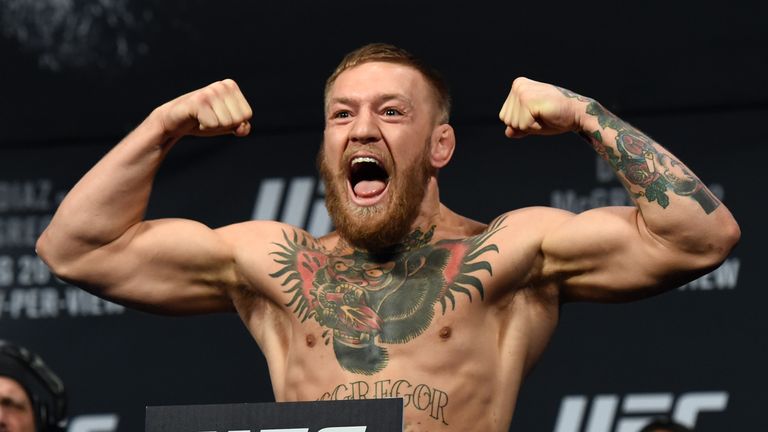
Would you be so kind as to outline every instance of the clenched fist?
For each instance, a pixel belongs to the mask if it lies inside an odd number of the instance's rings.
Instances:
[[[580,113],[584,112],[586,99],[582,97],[560,89],[552,85],[521,77],[514,80],[509,94],[499,113],[499,118],[506,126],[505,135],[511,138],[522,137],[528,135],[553,135],[578,129]]]
[[[173,137],[179,137],[187,135],[212,136],[233,133],[237,136],[246,136],[250,131],[250,120],[252,116],[252,110],[236,83],[231,78],[208,85],[201,89],[183,95],[159,107],[153,114],[157,115],[166,134]]]

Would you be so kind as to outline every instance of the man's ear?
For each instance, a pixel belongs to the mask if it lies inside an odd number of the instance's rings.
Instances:
[[[441,124],[434,129],[430,143],[430,162],[433,167],[439,169],[447,165],[451,158],[455,148],[456,142],[454,131],[452,127],[448,124]]]

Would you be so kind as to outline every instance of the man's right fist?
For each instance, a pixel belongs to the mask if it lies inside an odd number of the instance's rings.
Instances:
[[[232,133],[238,136],[246,136],[250,131],[250,120],[252,116],[252,110],[236,83],[229,78],[209,85],[201,89],[183,95],[159,107],[153,114],[157,115],[166,134],[173,137],[179,137],[187,135],[212,136]]]

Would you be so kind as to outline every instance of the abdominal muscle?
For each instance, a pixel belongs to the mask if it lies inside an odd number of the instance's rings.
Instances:
[[[485,308],[462,307],[458,304],[456,310],[446,315],[437,314],[429,328],[413,340],[400,344],[377,344],[387,351],[388,359],[381,371],[369,374],[356,373],[342,368],[331,338],[323,337],[325,329],[314,322],[293,320],[289,348],[279,355],[273,350],[264,350],[269,364],[277,401],[338,400],[402,397],[404,402],[405,431],[508,431],[521,380],[525,372],[526,345],[523,338],[510,337],[508,332],[500,330],[500,326],[511,324]]]

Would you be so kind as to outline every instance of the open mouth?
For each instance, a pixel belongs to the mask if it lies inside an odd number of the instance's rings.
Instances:
[[[349,183],[354,196],[360,204],[373,204],[384,193],[388,185],[389,175],[381,162],[373,156],[356,156],[351,159],[349,169]]]

